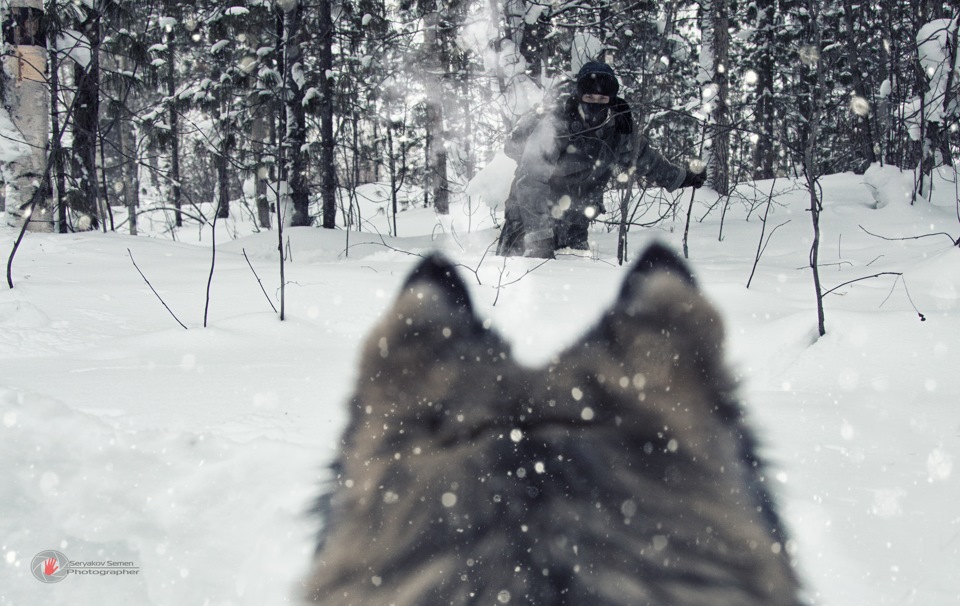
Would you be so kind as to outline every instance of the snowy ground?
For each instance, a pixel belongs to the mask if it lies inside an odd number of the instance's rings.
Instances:
[[[242,254],[245,250],[275,305],[279,282],[275,232],[230,238],[243,230],[223,223],[211,293],[208,328],[203,328],[204,292],[210,265],[209,234],[179,232],[178,240],[99,233],[27,236],[14,262],[15,289],[0,291],[0,604],[43,604],[280,604],[295,601],[318,522],[307,515],[342,429],[359,341],[391,300],[416,257],[408,255],[438,247],[463,264],[478,309],[512,340],[521,359],[536,364],[576,337],[595,320],[620,286],[615,237],[598,230],[599,259],[566,258],[544,264],[483,254],[495,238],[484,206],[468,219],[460,207],[441,226],[428,210],[402,213],[398,239],[353,233],[337,232],[305,228],[290,230],[286,322],[275,315]],[[918,239],[888,240],[941,232],[960,237],[955,186],[942,181],[933,204],[904,201],[908,185],[892,170],[878,170],[865,178],[846,174],[825,179],[822,254],[824,288],[882,272],[900,272],[844,286],[826,299],[826,337],[817,338],[812,277],[806,267],[812,232],[805,193],[780,180],[766,234],[773,232],[749,289],[745,288],[760,237],[762,205],[750,212],[740,200],[728,209],[720,237],[720,207],[706,213],[715,196],[699,191],[690,242],[690,260],[705,289],[728,318],[730,359],[743,379],[743,394],[772,464],[785,518],[797,541],[799,566],[817,603],[829,606],[892,605],[946,606],[960,603],[960,371],[960,251],[943,235]],[[92,567],[120,561],[136,568],[136,574],[69,576],[57,584],[41,584],[29,571],[35,554],[52,548]],[[632,252],[654,237],[680,248],[683,216],[655,228],[631,232]],[[131,257],[188,330],[178,326],[134,268]],[[766,181],[745,196],[760,204],[772,185]],[[3,227],[0,244],[4,260],[16,234]]]

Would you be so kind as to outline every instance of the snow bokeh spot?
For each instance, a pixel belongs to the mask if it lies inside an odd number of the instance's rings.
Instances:
[[[812,45],[805,45],[799,49],[799,57],[801,62],[808,67],[813,67],[820,61],[820,49]]]
[[[267,410],[274,410],[278,408],[280,402],[280,398],[277,392],[269,391],[271,392],[259,392],[253,395],[253,404],[255,408]]]
[[[868,116],[871,111],[871,106],[869,101],[863,97],[855,94],[850,101],[850,111],[859,116]]]
[[[892,518],[902,515],[902,509],[901,502],[906,493],[903,489],[896,488],[894,489],[887,489],[877,490],[874,495],[874,501],[871,509],[871,513],[876,516],[882,518]]]
[[[48,471],[42,474],[40,480],[39,485],[42,492],[45,496],[54,497],[60,493],[58,489],[60,482],[60,478],[56,473]]]
[[[937,481],[943,481],[948,479],[952,472],[953,462],[953,458],[941,448],[939,447],[930,452],[927,458],[927,470],[930,482]]]
[[[843,368],[838,377],[839,387],[846,391],[854,391],[859,387],[860,379],[858,371],[853,368]]]
[[[845,418],[842,423],[840,431],[841,437],[845,440],[852,440],[856,433],[854,428]]]

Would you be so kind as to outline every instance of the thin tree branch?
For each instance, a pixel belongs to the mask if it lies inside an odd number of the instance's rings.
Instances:
[[[495,307],[499,299],[501,289],[518,282],[541,267],[551,260],[549,259],[545,259],[534,267],[527,270],[519,277],[507,283],[503,283],[503,277],[506,267],[507,257],[504,257],[502,265],[500,269],[500,280],[495,288],[497,293],[492,305]]]
[[[278,313],[278,311],[272,302],[264,287],[263,286],[262,282],[249,259],[245,250],[246,249],[242,249],[243,255],[255,277],[265,297],[275,313]]]
[[[180,326],[186,330],[187,326],[182,323],[167,305],[137,265],[129,248],[128,249],[128,254],[134,266],[137,270],[148,286],[171,316],[175,319]]]
[[[830,289],[823,292],[821,296],[825,296],[845,286],[853,283],[886,275],[902,276],[902,272],[879,272],[879,273],[859,278],[842,283]]]
[[[205,294],[205,302],[203,320],[203,325],[205,329],[208,324],[208,315],[210,304],[210,296],[212,281],[215,269],[216,257],[216,233],[217,221],[219,214],[219,203],[214,214],[214,218],[212,224],[211,251],[211,263]]]
[[[869,235],[888,241],[893,241],[916,240],[928,237],[941,236],[948,237],[952,242],[954,246],[960,246],[960,238],[955,238],[947,232],[937,232],[915,236],[903,237],[899,237],[895,238],[882,236],[871,232],[866,229],[861,225],[857,225],[860,229]]]

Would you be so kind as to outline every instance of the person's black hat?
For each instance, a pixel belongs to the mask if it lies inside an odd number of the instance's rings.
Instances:
[[[587,94],[599,94],[614,97],[619,90],[619,83],[612,67],[605,63],[596,61],[591,61],[584,64],[579,71],[576,78],[577,82],[577,89],[578,97]]]

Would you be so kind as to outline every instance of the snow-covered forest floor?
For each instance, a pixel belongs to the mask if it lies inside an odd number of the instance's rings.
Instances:
[[[590,326],[617,292],[624,269],[616,265],[616,235],[595,229],[598,259],[566,257],[540,265],[539,260],[495,257],[487,250],[496,237],[485,206],[468,215],[459,204],[442,222],[430,210],[410,210],[399,215],[398,237],[310,228],[289,229],[285,322],[280,322],[267,299],[279,306],[277,233],[253,233],[243,217],[220,223],[207,326],[203,328],[205,292],[211,262],[210,231],[183,228],[175,241],[164,235],[132,237],[116,233],[28,234],[13,264],[14,289],[0,291],[0,605],[72,604],[280,604],[294,601],[311,557],[318,521],[306,514],[325,478],[343,426],[359,344],[420,254],[438,248],[462,264],[478,310],[512,341],[520,359],[533,364],[543,361]],[[884,275],[843,286],[826,297],[826,336],[818,338],[813,279],[807,266],[812,236],[808,193],[787,180],[749,184],[723,215],[711,191],[697,191],[689,245],[693,270],[728,322],[730,360],[742,380],[742,395],[765,448],[784,517],[795,539],[798,564],[816,602],[830,606],[890,605],[951,606],[960,602],[960,371],[960,250],[946,237],[960,238],[956,186],[940,179],[932,202],[909,203],[910,175],[874,167],[866,178],[850,174],[824,178],[820,260],[824,290],[865,276]],[[35,554],[52,548],[76,562],[124,562],[137,574],[69,576],[55,585],[38,582],[29,571]],[[649,229],[634,228],[629,236],[632,255],[654,238],[680,248],[685,216],[681,214]],[[769,240],[748,290],[767,194],[775,192],[766,230]],[[363,216],[388,233],[385,218],[367,201]],[[138,273],[133,260],[186,329],[178,325]],[[17,233],[2,227],[0,245],[5,260]],[[264,283],[265,296],[243,253]],[[641,220],[656,217],[656,205]]]

